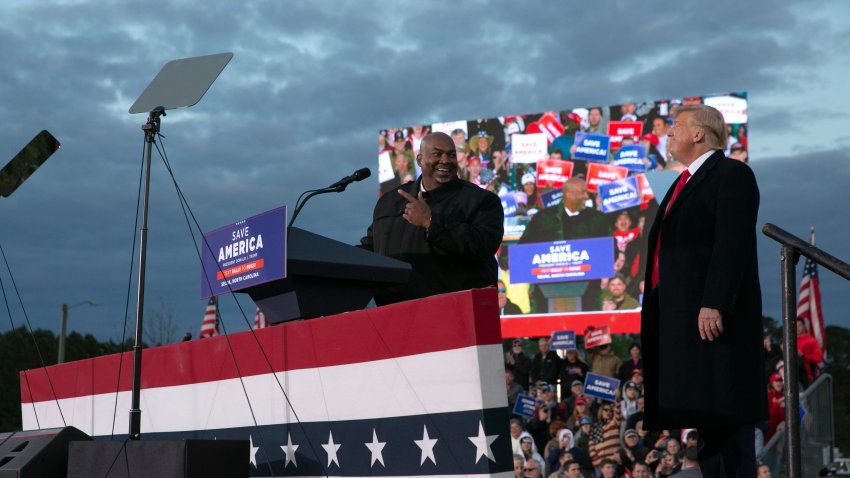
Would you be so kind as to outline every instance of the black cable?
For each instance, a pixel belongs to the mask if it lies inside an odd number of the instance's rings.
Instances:
[[[2,245],[0,245],[0,253],[1,253],[12,284],[22,310],[25,321],[39,359],[39,361],[47,379],[53,398],[55,402],[64,426],[67,426],[55,390],[53,383],[48,372],[39,346],[38,345],[22,299]],[[6,297],[4,288],[4,297]],[[27,380],[28,386],[30,381]],[[11,320],[11,312],[10,314],[10,322]],[[30,392],[31,399],[33,397]],[[37,416],[36,419],[38,425]],[[8,301],[7,306],[8,309]]]
[[[200,249],[194,235],[194,229],[189,220],[190,215],[192,220],[209,252],[212,254],[212,250],[203,235],[202,230],[178,183],[168,160],[164,144],[162,144],[162,151],[157,144],[157,150],[172,180],[189,230],[199,263],[203,263]],[[224,331],[224,335],[230,353],[251,414],[254,425],[257,429],[258,435],[270,472],[274,478],[274,472],[271,466],[272,461],[267,453],[262,433],[259,428],[238,364],[223,319],[219,321]],[[228,283],[228,288],[253,338],[286,400],[288,407],[293,413],[299,426],[303,429],[303,425],[276,374],[265,351],[256,336],[241,304],[235,296],[232,289]],[[315,456],[318,456],[316,449],[305,431],[308,445]],[[323,465],[326,478],[328,472]],[[217,311],[220,317],[220,307]],[[222,271],[219,265],[219,273]]]
[[[9,318],[11,327],[11,334],[17,337],[22,343],[25,349],[26,347],[26,343],[23,338],[16,331],[15,325],[13,320],[11,311],[2,278],[0,274],[0,289],[2,292],[5,304]],[[41,429],[37,411],[35,406],[35,402],[32,393],[28,375],[26,370],[24,370],[25,379],[28,392],[32,400],[31,404],[38,429]]]

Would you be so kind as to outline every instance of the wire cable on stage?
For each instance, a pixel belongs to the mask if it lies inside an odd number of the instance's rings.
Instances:
[[[19,302],[27,326],[27,330],[31,338],[39,360],[40,367],[44,372],[50,388],[53,399],[56,404],[63,426],[67,425],[58,400],[53,383],[46,369],[46,365],[36,339],[23,302],[13,274],[4,250],[0,244],[0,252],[9,275],[10,280]],[[17,336],[4,284],[0,276],[0,289],[3,295],[10,322],[12,326],[12,333]],[[33,411],[37,425],[40,430],[40,425],[37,412],[33,402]],[[30,387],[29,380],[27,379],[27,389],[32,397],[32,393]],[[27,372],[24,371],[25,377],[28,377]]]
[[[198,230],[203,244],[211,254],[211,247],[203,235],[201,227],[177,181],[167,156],[163,142],[164,136],[157,134],[160,141],[153,143],[171,178],[189,230],[199,263],[202,263],[202,256],[194,233],[194,229]],[[234,294],[230,284],[227,284],[228,289],[253,339],[285,399],[287,406],[292,412],[297,424],[303,429],[303,425],[291,402],[289,397],[271,363],[266,352],[259,341],[241,304]],[[220,322],[227,345],[250,411],[254,425],[257,429],[263,451],[266,457],[270,472],[274,478],[274,473],[271,467],[271,461],[266,453],[266,447],[255,416],[232,346],[223,318]],[[306,442],[314,455],[318,456],[316,448],[305,431]],[[326,478],[328,475],[327,467],[319,462]],[[223,272],[218,264],[219,272]]]
[[[110,440],[114,440],[115,432],[115,424],[117,417],[117,409],[118,395],[120,391],[120,379],[123,366],[124,348],[126,341],[128,319],[134,269],[136,245],[136,230],[138,226],[142,189],[143,178],[145,159],[145,145],[143,140],[142,145],[142,160],[140,164],[139,183],[137,195],[137,200],[131,253],[130,258],[129,276],[127,284],[127,291],[125,301],[125,310],[121,341],[119,344],[119,361],[117,374],[113,418],[111,429]]]

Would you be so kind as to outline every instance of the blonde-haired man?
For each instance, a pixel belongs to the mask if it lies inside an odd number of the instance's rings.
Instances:
[[[651,429],[697,428],[704,442],[699,459],[704,477],[755,476],[754,424],[767,418],[766,396],[764,392],[761,300],[756,251],[756,224],[759,200],[758,188],[753,173],[746,164],[725,157],[726,127],[721,113],[707,105],[688,105],[676,109],[673,126],[668,131],[667,149],[686,168],[662,201],[649,233],[642,323],[645,399],[644,426]]]

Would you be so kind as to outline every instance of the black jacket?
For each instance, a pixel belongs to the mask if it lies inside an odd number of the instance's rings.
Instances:
[[[641,330],[645,386],[645,429],[736,426],[756,423],[767,418],[762,330],[761,295],[757,266],[756,232],[759,192],[753,172],[744,163],[724,157],[722,151],[715,151],[689,180],[664,217],[674,186],[668,192],[650,229]],[[700,340],[697,319],[701,306],[722,311],[723,334],[713,341]],[[660,234],[659,279],[656,291],[651,284],[655,246]]]
[[[389,288],[376,295],[375,300],[379,306],[438,294],[497,285],[497,264],[495,255],[503,236],[503,211],[499,197],[470,183],[457,179],[423,194],[424,199],[432,211],[431,224],[428,230],[408,223],[402,216],[407,200],[395,191],[388,191],[378,201],[373,212],[373,221],[361,243],[361,247],[411,264],[412,271],[409,283]],[[415,197],[419,195],[421,177],[416,181],[408,183],[399,187]]]

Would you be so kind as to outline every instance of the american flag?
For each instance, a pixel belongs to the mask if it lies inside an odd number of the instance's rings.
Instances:
[[[264,314],[259,307],[256,310],[254,322],[253,329],[259,329],[263,328],[268,327],[268,323]]]
[[[797,318],[803,320],[810,335],[812,335],[817,341],[822,350],[825,350],[825,345],[824,338],[825,336],[821,305],[821,300],[817,268],[817,264],[809,258],[807,258],[804,266],[797,306]],[[814,245],[814,228],[811,232],[810,244]]]
[[[200,331],[199,338],[205,338],[220,335],[219,328],[219,320],[217,308],[217,297],[211,297],[206,307]]]

